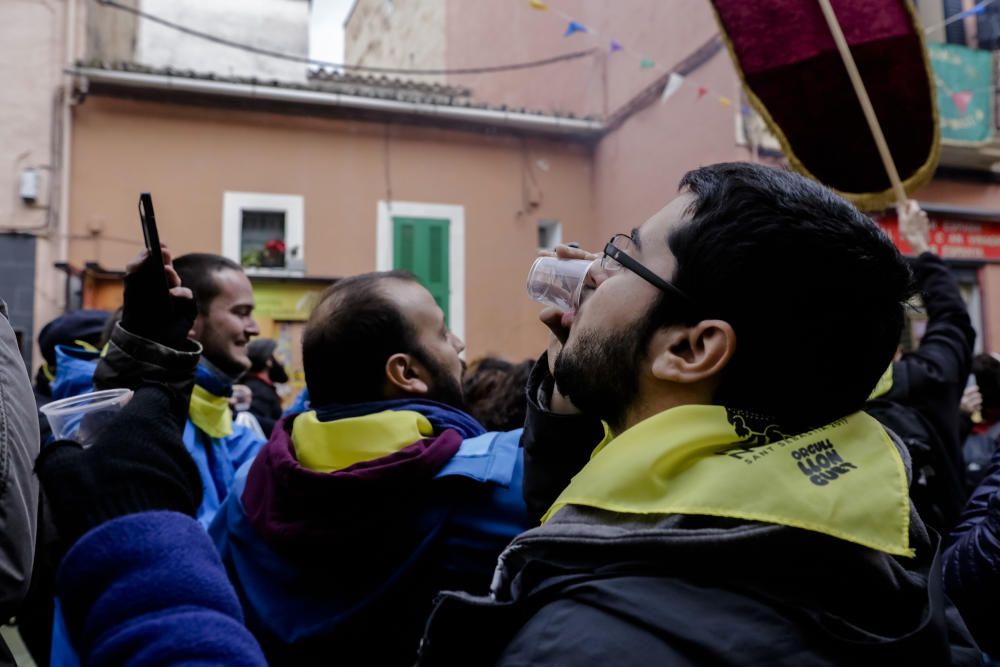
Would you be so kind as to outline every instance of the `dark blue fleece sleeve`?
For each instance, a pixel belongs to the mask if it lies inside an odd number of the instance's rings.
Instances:
[[[974,637],[983,649],[992,655],[1000,655],[1000,639],[996,637],[995,626],[1000,609],[1000,450],[997,450],[983,480],[976,489],[963,512],[960,523],[950,536],[949,545],[944,552],[943,569],[946,591],[961,613]]]
[[[100,525],[82,537],[67,554],[59,570],[56,586],[70,636],[83,665],[106,665],[267,665],[256,639],[245,629],[240,604],[211,541],[197,522],[185,514],[164,511],[130,514]]]

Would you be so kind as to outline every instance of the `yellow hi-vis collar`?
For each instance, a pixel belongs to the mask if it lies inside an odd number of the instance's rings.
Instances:
[[[231,410],[227,398],[210,393],[199,385],[195,385],[192,392],[190,403],[189,417],[193,424],[212,438],[220,438],[233,434],[233,423]]]
[[[753,424],[749,429],[754,438],[745,438],[754,416],[717,406],[698,405],[677,407],[648,418],[613,439],[608,434],[588,463],[551,506],[543,522],[565,505],[582,505],[621,513],[710,515],[779,524],[822,533],[895,555],[914,556],[909,544],[909,495],[904,463],[894,443],[878,422],[862,411],[807,433],[783,438],[772,425],[765,429]]]
[[[293,423],[291,436],[296,458],[303,467],[318,472],[330,472],[342,469],[361,462],[373,460],[392,454],[420,440],[434,435],[434,428],[426,417],[417,412],[404,410],[382,412],[325,422],[319,421],[314,410],[297,415]]]

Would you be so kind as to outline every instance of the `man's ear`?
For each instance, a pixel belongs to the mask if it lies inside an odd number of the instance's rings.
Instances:
[[[663,328],[654,335],[649,348],[652,359],[651,371],[654,377],[661,380],[684,384],[692,384],[717,377],[729,362],[736,350],[736,336],[731,324],[721,320],[704,320],[692,326],[678,325]]]
[[[198,314],[192,324],[192,326],[187,335],[187,337],[195,340],[199,340],[204,326],[204,317],[200,314]]]
[[[411,355],[403,353],[398,353],[393,355],[387,360],[385,368],[387,383],[391,393],[399,393],[411,395],[426,395],[430,389],[425,367]]]

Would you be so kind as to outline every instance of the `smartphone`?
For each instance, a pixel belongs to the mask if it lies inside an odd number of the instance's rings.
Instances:
[[[140,194],[138,205],[139,214],[145,245],[151,256],[155,265],[160,267],[164,292],[169,289],[166,275],[163,269],[164,263],[155,217],[151,194],[146,192]]]

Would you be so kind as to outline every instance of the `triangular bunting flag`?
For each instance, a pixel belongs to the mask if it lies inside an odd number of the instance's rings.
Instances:
[[[724,96],[720,96],[718,100],[721,105],[726,107],[730,107],[732,105],[732,101],[728,98]]]
[[[549,8],[547,4],[541,0],[529,0],[529,4],[531,8],[537,10],[541,11],[545,11]]]
[[[623,50],[623,48],[621,44],[613,40],[611,40],[609,48],[609,52],[612,53]]]
[[[570,36],[577,32],[581,32],[585,33],[589,31],[586,26],[582,24],[575,21],[570,21],[564,34],[564,36]]]
[[[973,95],[972,91],[951,92],[951,98],[960,115],[964,116],[972,99]]]
[[[665,102],[675,93],[680,89],[684,82],[684,76],[675,73],[671,73],[667,81],[660,98],[661,104]]]
[[[654,67],[655,65],[654,61],[644,57],[640,63],[640,67],[643,69],[648,69]]]
[[[699,87],[697,93],[697,99],[699,100],[705,96],[708,92],[708,89],[704,87]]]
[[[985,12],[987,2],[981,2],[970,9],[961,12],[958,16],[964,18]]]

